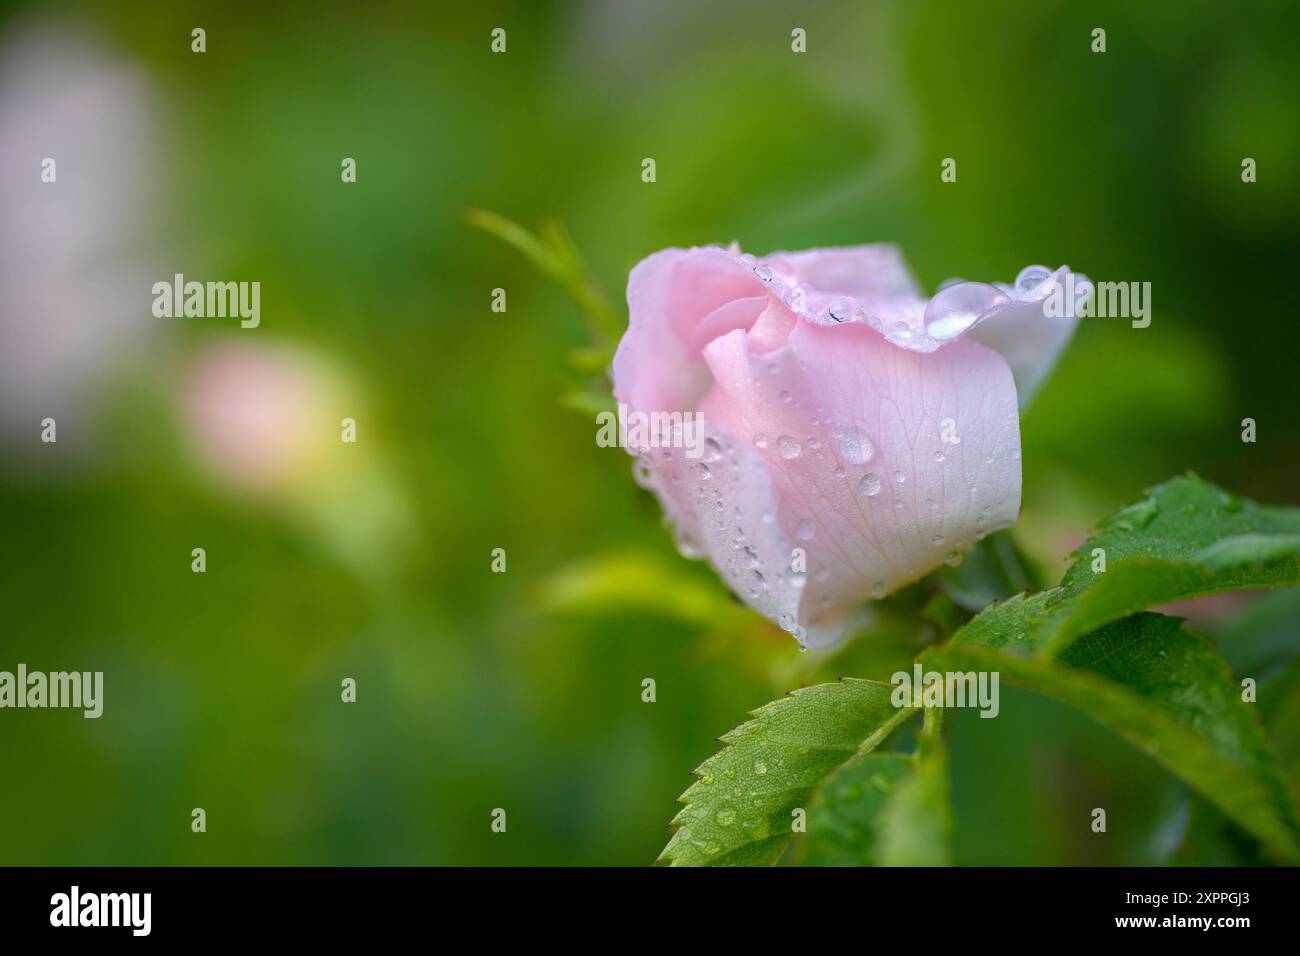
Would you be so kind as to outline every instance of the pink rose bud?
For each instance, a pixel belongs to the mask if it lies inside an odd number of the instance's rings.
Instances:
[[[1018,516],[1021,487],[1019,409],[1042,381],[1074,332],[1076,304],[1092,291],[1085,277],[1035,266],[1023,270],[1014,285],[949,284],[927,301],[893,245],[868,246],[774,254],[761,260],[712,247],[656,252],[633,268],[628,287],[630,322],[613,361],[614,389],[641,481],[659,497],[684,553],[707,558],[739,598],[811,646],[825,646],[842,636],[848,610],[911,583]],[[1070,288],[1077,301],[1061,308],[1061,288]]]

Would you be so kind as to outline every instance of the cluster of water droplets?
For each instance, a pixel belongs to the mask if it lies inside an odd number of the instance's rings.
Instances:
[[[727,254],[736,263],[749,271],[768,287],[769,291],[791,311],[813,324],[831,326],[864,321],[883,333],[906,342],[920,326],[921,302],[909,296],[884,297],[880,302],[868,302],[841,292],[823,289],[809,282],[802,282],[796,274],[782,268],[780,262],[765,262],[749,254],[736,253],[714,246],[712,250]]]
[[[990,316],[1018,302],[1040,301],[1048,297],[1051,281],[1064,282],[1068,269],[1051,270],[1038,264],[1023,268],[1013,284],[969,282],[958,279],[948,280],[929,301],[906,292],[863,299],[835,291],[824,290],[781,268],[780,261],[766,262],[748,254],[736,253],[714,246],[714,250],[728,255],[740,266],[752,272],[791,311],[814,324],[831,326],[863,321],[898,346],[919,351],[933,351],[956,338]],[[1094,289],[1084,276],[1074,276],[1074,303],[1066,304],[1067,314],[1074,314]]]
[[[734,592],[766,616],[776,620],[802,644],[808,635],[795,617],[805,576],[792,570],[789,544],[771,512],[771,489],[766,474],[752,449],[740,447],[725,433],[711,428],[698,458],[691,460],[683,448],[640,449],[634,469],[638,482],[659,494],[668,515],[677,515],[678,520],[667,519],[680,552],[691,558],[708,557]],[[797,529],[796,538],[812,537],[816,529],[810,521]],[[680,444],[680,435],[664,436],[664,444]]]

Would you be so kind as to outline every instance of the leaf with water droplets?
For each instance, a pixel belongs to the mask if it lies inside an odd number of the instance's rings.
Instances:
[[[1236,589],[1287,586],[1300,583],[1300,509],[1262,506],[1237,498],[1195,477],[1181,477],[1153,488],[1147,499],[1113,516],[1073,555],[1078,559],[1063,579],[1061,592],[1044,622],[1039,637],[1047,654],[1059,654],[1083,633],[1131,613],[1171,601]],[[1105,551],[1106,571],[1093,571],[1095,550]]]
[[[870,752],[915,711],[911,707],[895,708],[891,702],[891,685],[848,677],[840,682],[803,688],[752,711],[753,718],[719,738],[728,746],[703,762],[694,773],[698,778],[678,799],[684,805],[671,824],[673,833],[658,862],[668,865],[767,865],[775,863],[796,832],[797,810],[806,810],[815,789],[835,770],[853,757]]]
[[[1136,612],[1177,600],[1237,589],[1282,587],[1300,584],[1300,509],[1262,506],[1233,496],[1197,477],[1180,477],[1153,488],[1145,500],[1110,516],[1072,556],[1077,559],[1060,584],[1036,609],[1040,618],[1029,626],[1033,636],[1048,656],[1060,654],[1083,634]]]
[[[1121,735],[1199,791],[1282,860],[1300,861],[1300,830],[1296,818],[1295,805],[1253,705],[1242,700],[1240,688],[1223,659],[1206,641],[1183,630],[1179,619],[1145,612],[1111,623],[1080,638],[1056,660],[1013,653],[1019,641],[1013,628],[986,625],[966,628],[949,645],[925,653],[921,659],[928,670],[998,672],[1005,681],[1025,686],[1068,704]],[[1005,624],[1032,618],[1042,609],[1044,594],[1027,599],[1015,599],[977,617]]]

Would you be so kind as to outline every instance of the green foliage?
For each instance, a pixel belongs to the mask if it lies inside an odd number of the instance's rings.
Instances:
[[[516,249],[546,276],[557,283],[571,298],[589,324],[594,347],[574,352],[570,361],[584,371],[601,371],[612,353],[613,344],[622,335],[624,323],[611,306],[603,289],[587,269],[570,235],[558,221],[546,220],[535,233],[507,218],[491,211],[472,209],[465,213],[466,222]]]
[[[1084,633],[1131,613],[1176,600],[1236,589],[1288,586],[1300,582],[1300,509],[1260,507],[1191,476],[1176,478],[1153,489],[1146,499],[1109,517],[1073,556],[1078,559],[1067,573],[1042,625],[1039,637],[1047,654],[1059,654]],[[1091,570],[1094,550],[1104,549],[1107,569],[1101,574]]]
[[[885,805],[897,792],[901,782],[911,779],[915,772],[915,757],[900,753],[874,753],[846,764],[829,777],[811,802],[808,811],[808,829],[801,862],[808,865],[829,866],[875,865],[881,861],[881,832]]]
[[[1126,615],[1169,602],[1231,590],[1289,586],[1300,582],[1300,509],[1263,507],[1230,494],[1195,477],[1179,477],[1154,488],[1146,499],[1109,517],[1072,556],[1077,559],[1059,587],[1018,599],[1014,598],[977,616],[955,635],[954,640],[1000,647],[1016,644],[1022,650],[1039,650],[1050,657],[1064,652],[1079,636]],[[1093,572],[1094,550],[1105,552],[1105,571]]]
[[[921,656],[926,668],[947,671],[998,671],[1004,679],[1067,703],[1121,735],[1199,791],[1284,860],[1300,859],[1300,837],[1291,798],[1253,705],[1245,702],[1225,663],[1208,642],[1185,631],[1177,619],[1145,612],[1118,621],[1084,636],[1057,660],[1006,655],[988,647],[954,643]]]
[[[752,619],[743,606],[731,600],[714,584],[689,573],[680,561],[670,562],[651,554],[620,552],[606,554],[560,569],[545,582],[539,593],[539,609],[547,613],[596,613],[601,611],[634,609],[677,619],[700,626],[718,625],[734,618]]]
[[[941,866],[950,864],[949,841],[952,823],[949,795],[947,752],[940,733],[941,710],[927,710],[925,714],[926,731],[921,735],[911,769],[885,801],[879,819],[880,833],[879,866]]]
[[[927,672],[989,672],[1074,707],[1126,739],[1191,787],[1257,840],[1275,861],[1300,861],[1300,831],[1293,797],[1254,704],[1246,701],[1231,669],[1209,641],[1188,632],[1176,618],[1143,611],[1170,601],[1235,589],[1285,586],[1300,581],[1300,510],[1262,507],[1228,494],[1192,476],[1160,484],[1147,498],[1105,520],[1084,546],[1059,587],[1015,596],[986,608],[958,629],[946,644],[923,651],[919,659]],[[870,752],[911,710],[891,708],[888,686],[848,680],[801,691],[755,712],[757,718],[723,738],[730,747],[701,765],[701,780],[688,789],[664,858],[674,863],[774,863],[789,838],[787,816],[808,800],[808,829],[801,860],[811,865],[938,865],[948,862],[951,825],[946,752],[939,730],[940,709],[927,710],[915,755]],[[938,591],[925,607],[929,618],[951,621],[962,609],[985,605],[1032,574],[1009,541],[983,549],[967,568],[937,575]],[[799,754],[776,789],[753,790],[750,768],[762,753]],[[874,688],[875,704],[865,704],[853,691]],[[1106,568],[1093,570],[1094,549],[1105,550]],[[732,828],[748,799],[748,827]]]
[[[798,811],[807,809],[808,798],[830,773],[856,755],[869,753],[914,711],[891,706],[889,685],[847,678],[840,682],[799,689],[752,712],[753,718],[720,738],[728,747],[708,759],[693,772],[698,778],[678,799],[684,805],[672,822],[673,834],[659,861],[671,865],[757,865],[774,863],[794,835]]]
[[[587,324],[589,345],[568,351],[567,360],[571,374],[561,389],[561,405],[586,417],[593,417],[602,412],[614,411],[616,407],[606,374],[625,324],[612,307],[604,289],[586,267],[573,240],[560,222],[550,219],[544,221],[536,233],[505,217],[487,210],[471,209],[464,213],[465,221],[519,251],[546,277],[556,283],[573,301]]]

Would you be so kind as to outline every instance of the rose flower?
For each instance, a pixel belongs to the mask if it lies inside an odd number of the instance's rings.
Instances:
[[[658,496],[685,554],[706,557],[738,597],[812,647],[832,643],[842,635],[848,610],[913,582],[1018,517],[1021,489],[1019,413],[1066,345],[1076,325],[1075,308],[1046,309],[1052,290],[1065,285],[1068,269],[1026,268],[1011,286],[960,281],[926,299],[893,245],[872,245],[752,257],[717,247],[663,250],[638,263],[628,279],[629,328],[619,344],[612,370],[615,396],[631,413],[703,420],[703,454],[684,435],[658,435],[652,446],[627,449],[637,455],[640,478]],[[1073,285],[1081,302],[1092,286],[1078,275]]]

